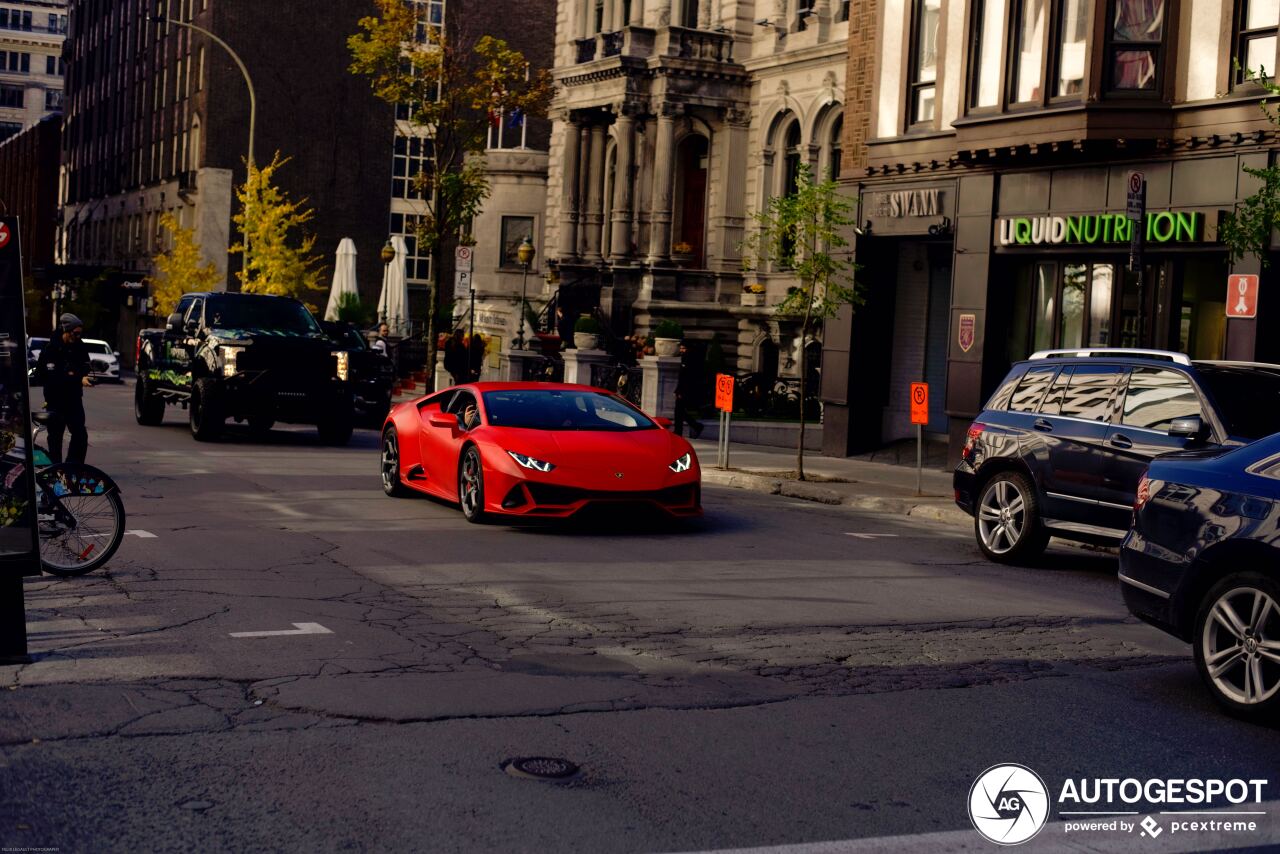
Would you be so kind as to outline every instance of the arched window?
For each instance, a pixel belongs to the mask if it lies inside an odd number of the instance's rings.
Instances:
[[[843,118],[841,114],[832,124],[829,134],[827,167],[827,175],[830,180],[837,180],[841,173]]]
[[[785,131],[784,139],[782,184],[779,195],[786,196],[793,195],[797,190],[800,171],[803,161],[801,151],[801,128],[798,120],[793,119]]]

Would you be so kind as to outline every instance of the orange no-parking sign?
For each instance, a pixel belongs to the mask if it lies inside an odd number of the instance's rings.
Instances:
[[[733,408],[734,379],[731,375],[721,374],[716,374],[716,387],[715,404],[717,409],[727,412],[731,412]]]
[[[929,421],[928,407],[928,385],[924,383],[911,383],[910,406],[911,424],[927,425]]]

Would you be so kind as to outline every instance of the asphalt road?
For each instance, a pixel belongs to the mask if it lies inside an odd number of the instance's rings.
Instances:
[[[968,529],[708,487],[705,521],[682,526],[604,517],[565,527],[469,526],[454,508],[427,499],[386,499],[378,486],[376,433],[361,430],[347,449],[323,448],[309,429],[284,428],[259,441],[236,429],[216,446],[193,442],[177,409],[159,429],[135,426],[129,387],[90,390],[91,461],[122,482],[131,533],[107,571],[78,580],[31,579],[26,587],[33,664],[0,668],[0,847],[78,850],[680,851],[871,839],[873,848],[989,850],[971,828],[965,804],[975,776],[997,762],[1022,762],[1055,787],[1068,777],[1266,777],[1280,767],[1278,733],[1220,716],[1201,688],[1185,646],[1126,617],[1110,557],[1063,547],[1035,569],[1006,568],[982,561]],[[503,771],[505,759],[561,756],[582,769],[564,783],[518,778]],[[236,638],[235,633],[298,631],[298,623],[316,633]],[[1255,845],[1255,837],[1233,837],[1222,845]],[[1061,843],[1046,832],[1031,847]]]

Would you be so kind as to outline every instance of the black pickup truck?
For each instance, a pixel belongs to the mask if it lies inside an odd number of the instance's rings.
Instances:
[[[371,348],[357,326],[353,323],[320,321],[321,327],[334,343],[336,349],[342,349],[348,353],[349,367],[349,380],[353,397],[355,414],[362,424],[374,426],[380,430],[391,407],[393,386],[395,381],[395,367],[393,361],[386,354]]]
[[[167,403],[186,407],[191,431],[197,441],[217,440],[228,418],[247,422],[254,431],[265,432],[277,422],[316,424],[322,441],[344,445],[350,438],[354,424],[352,394],[348,379],[349,355],[333,343],[302,303],[286,297],[217,292],[185,294],[163,329],[142,330],[137,341],[135,418],[142,425],[160,425]]]

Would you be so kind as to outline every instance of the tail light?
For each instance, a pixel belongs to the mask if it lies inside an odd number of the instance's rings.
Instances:
[[[975,422],[968,428],[965,445],[962,452],[962,456],[965,460],[969,460],[977,448],[978,442],[982,434],[986,429],[986,425],[979,422]]]
[[[142,336],[138,335],[136,339],[135,344],[135,353],[134,362],[135,368],[139,365],[142,342]]]
[[[1141,510],[1150,498],[1151,488],[1151,480],[1145,471],[1139,480],[1134,506],[1135,513]]]

